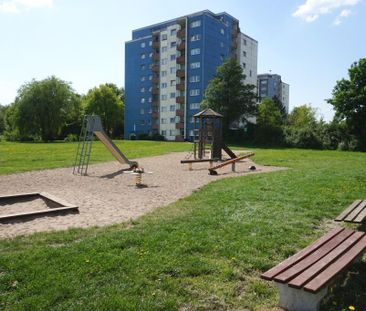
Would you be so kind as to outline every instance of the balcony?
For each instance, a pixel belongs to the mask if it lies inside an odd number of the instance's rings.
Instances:
[[[182,28],[186,26],[186,19],[184,18],[185,19],[181,19],[176,22],[182,27]]]
[[[153,87],[152,92],[153,95],[158,95],[159,93],[159,88],[155,87]]]
[[[184,137],[182,135],[178,135],[175,137],[175,141],[182,142],[184,141]]]
[[[183,83],[178,83],[180,84],[176,84],[176,90],[183,91],[185,90],[185,84]]]
[[[176,112],[176,116],[183,117],[184,117],[184,110],[182,109],[177,109]]]
[[[159,129],[159,125],[157,124],[152,124],[151,128],[154,130],[158,130]]]
[[[183,129],[184,127],[184,123],[182,122],[178,122],[180,123],[176,123],[176,129]]]
[[[185,98],[184,96],[179,96],[177,97],[176,98],[176,103],[183,104],[184,104]]]
[[[235,28],[234,30],[233,28],[232,33],[231,35],[232,39],[236,39],[238,36],[238,32]]]
[[[185,57],[183,56],[179,56],[181,57],[177,57],[176,62],[179,64],[185,64]]]
[[[154,63],[151,67],[151,70],[154,72],[159,72],[159,65],[155,64]]]
[[[231,46],[232,49],[237,49],[237,42],[236,41],[232,41]]]
[[[158,41],[154,41],[152,44],[152,48],[157,49],[160,47],[160,42]]]
[[[177,37],[180,38],[185,38],[186,34],[186,29],[184,28],[180,30],[177,32]]]
[[[159,61],[160,59],[160,55],[158,53],[154,52],[152,57],[153,61]]]
[[[159,113],[157,112],[152,112],[151,114],[151,118],[156,119],[160,118],[159,117]]]
[[[178,71],[177,69],[176,76],[180,78],[185,77],[185,71],[181,69],[179,69]]]
[[[151,81],[152,81],[153,84],[158,84],[160,81],[159,77],[154,76]]]
[[[186,46],[186,44],[184,41],[177,46],[177,50],[181,51],[185,50]]]

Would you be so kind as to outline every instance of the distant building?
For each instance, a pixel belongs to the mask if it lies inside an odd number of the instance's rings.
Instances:
[[[266,97],[270,98],[277,97],[281,101],[285,108],[287,113],[289,112],[289,84],[283,82],[280,75],[276,74],[259,74],[257,78],[258,82],[257,85],[258,95],[259,101]]]
[[[228,58],[234,58],[240,63],[246,76],[245,83],[257,85],[257,41],[240,32],[239,21],[232,16],[226,13],[215,14],[206,10],[132,31],[132,41],[125,42],[125,138],[142,134],[161,134],[168,140],[182,141],[186,139],[192,140],[194,125],[193,115],[200,111],[200,106],[206,87],[215,74],[218,67]]]

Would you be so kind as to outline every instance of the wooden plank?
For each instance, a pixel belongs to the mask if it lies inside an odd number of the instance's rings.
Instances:
[[[185,160],[181,160],[180,163],[182,164],[193,163],[206,162],[210,162],[214,161],[216,162],[220,159],[215,158],[213,159],[201,159]]]
[[[236,162],[243,159],[250,157],[254,155],[254,153],[250,153],[239,157],[225,161],[224,162],[209,169],[211,171],[213,171],[220,168],[225,166]]]
[[[41,215],[42,214],[54,213],[66,211],[73,211],[71,210],[77,211],[78,209],[78,207],[74,206],[76,207],[69,207],[51,208],[37,211],[22,213],[12,214],[0,216],[0,221],[7,220],[24,217]]]
[[[312,279],[318,274],[322,271],[338,258],[345,253],[366,234],[362,232],[355,232],[353,234],[337,247],[324,257],[313,265],[311,266],[299,275],[290,281],[288,285],[295,288],[300,288]]]
[[[39,195],[60,205],[63,207],[76,207],[78,206],[69,203],[64,200],[59,198],[55,196],[45,192],[41,192]]]
[[[366,218],[366,208],[364,208],[353,221],[355,223],[360,223],[364,222],[364,221]]]
[[[355,207],[359,205],[362,201],[363,200],[357,200],[355,201],[345,210],[334,220],[337,221],[343,221],[345,217],[346,217],[352,212]]]
[[[353,221],[358,215],[362,210],[366,208],[366,201],[363,201],[355,208],[354,209],[345,219],[346,222],[353,222]]]
[[[317,240],[312,244],[280,263],[276,266],[267,271],[261,275],[261,278],[268,280],[272,280],[275,276],[281,273],[287,269],[291,267],[316,250],[340,233],[346,229],[340,227],[332,230]]]
[[[15,194],[0,196],[0,200],[5,199],[3,200],[7,199],[18,198],[23,197],[23,198],[35,196],[37,196],[40,194],[37,192],[30,192],[32,193],[27,193]]]
[[[274,280],[278,282],[285,283],[292,279],[301,273],[315,263],[320,260],[326,255],[334,249],[351,235],[352,235],[354,231],[349,229],[346,229],[334,237],[326,243],[303,259],[288,269],[274,277]]]
[[[232,159],[237,158],[236,154],[225,144],[224,145],[223,143],[222,148]]]
[[[365,251],[366,247],[366,235],[364,235],[361,240],[358,241],[353,247],[326,269],[319,274],[312,280],[305,285],[304,288],[305,290],[313,293],[317,292],[325,286],[338,274],[348,267],[349,264]]]

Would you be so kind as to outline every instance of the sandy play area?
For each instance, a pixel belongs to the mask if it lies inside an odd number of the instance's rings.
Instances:
[[[219,175],[211,177],[208,173],[208,163],[193,164],[193,171],[188,171],[188,165],[180,165],[180,160],[184,159],[187,153],[174,153],[166,155],[138,159],[139,165],[144,167],[145,171],[152,171],[154,174],[144,174],[143,181],[148,187],[140,189],[135,188],[135,176],[119,172],[122,167],[117,161],[89,166],[89,176],[76,176],[72,174],[72,168],[66,168],[47,170],[0,176],[0,195],[7,195],[28,192],[46,192],[51,194],[79,207],[79,214],[50,215],[29,219],[19,220],[6,223],[0,223],[0,237],[9,237],[42,231],[61,230],[76,227],[103,226],[127,221],[138,217],[154,209],[176,201],[190,194],[196,189],[217,179],[249,174],[272,172],[284,168],[257,165],[248,159],[236,163],[236,172],[231,172],[231,165],[218,170]],[[256,171],[252,171],[248,169],[250,165],[256,165]],[[18,207],[23,210],[24,206]]]

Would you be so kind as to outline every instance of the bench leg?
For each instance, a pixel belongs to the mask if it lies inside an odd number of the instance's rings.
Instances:
[[[299,289],[297,289],[290,287],[286,284],[279,283],[275,282],[279,290],[279,294],[280,298],[279,306],[284,309],[290,311],[318,311],[320,306],[321,301],[327,293],[328,287],[324,288],[315,294]]]
[[[188,163],[189,169],[189,171],[192,171],[192,163]]]
[[[235,163],[236,162],[232,163],[232,172],[235,172]]]

